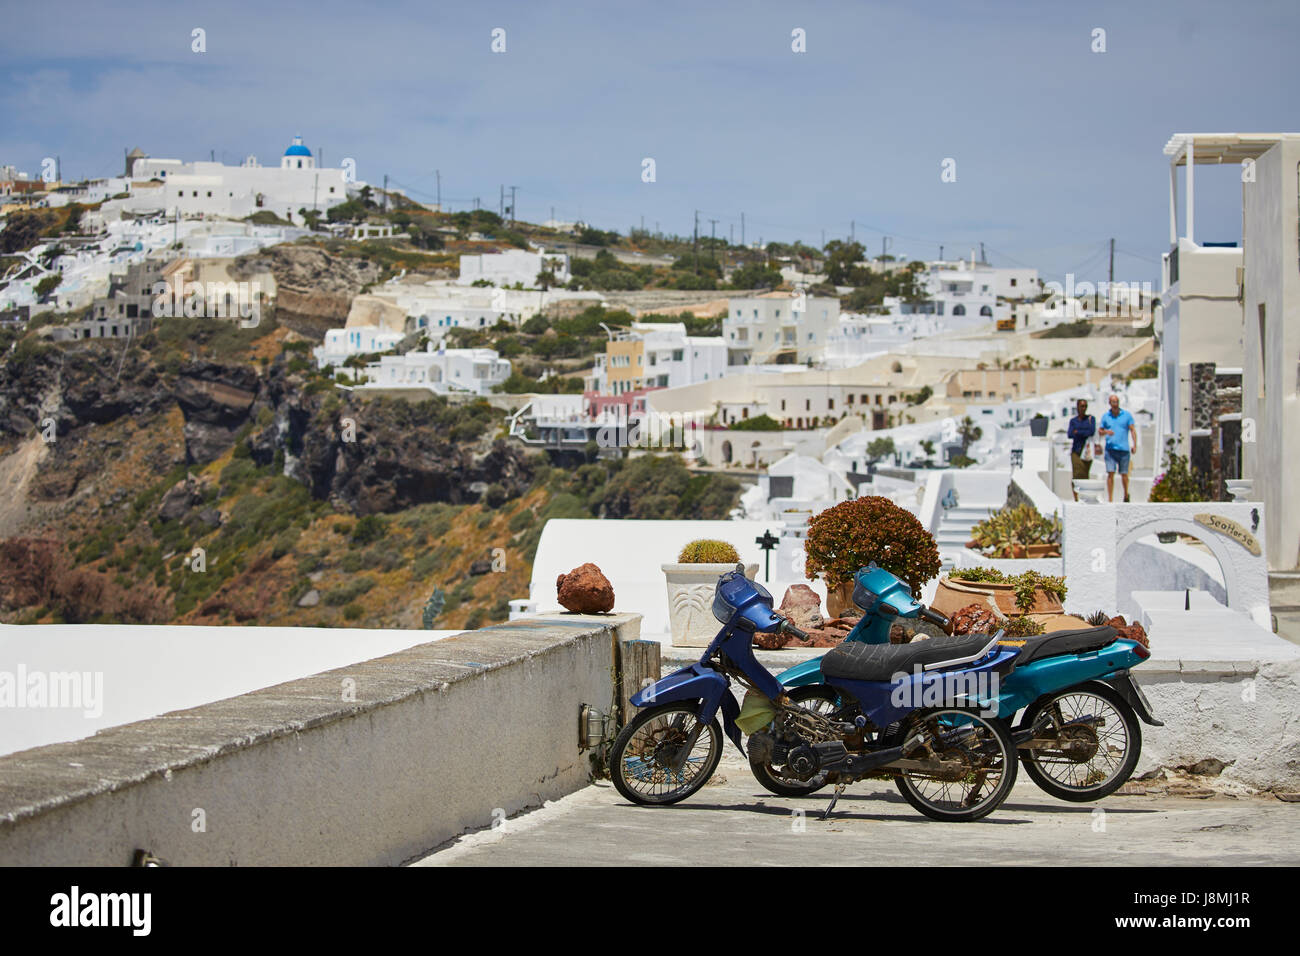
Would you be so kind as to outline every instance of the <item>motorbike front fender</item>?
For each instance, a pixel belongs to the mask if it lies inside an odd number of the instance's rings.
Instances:
[[[729,690],[726,678],[701,664],[696,663],[671,674],[652,685],[639,691],[630,698],[632,704],[639,708],[680,701],[699,700],[698,719],[707,725],[721,709],[725,732],[740,751],[745,754],[740,731],[735,722],[740,712],[739,705]]]

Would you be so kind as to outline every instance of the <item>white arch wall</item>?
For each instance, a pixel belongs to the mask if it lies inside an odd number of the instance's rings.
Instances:
[[[1249,615],[1262,626],[1271,627],[1270,620],[1263,505],[1255,502],[1193,502],[1189,503],[1065,504],[1062,555],[1069,591],[1066,602],[1067,609],[1087,613],[1097,609],[1113,612],[1120,605],[1121,587],[1124,595],[1144,588],[1141,578],[1118,580],[1118,556],[1145,535],[1161,531],[1179,531],[1194,535],[1208,546],[1222,568],[1229,608]],[[1197,514],[1208,513],[1227,518],[1250,530],[1253,510],[1259,513],[1259,527],[1254,533],[1262,553],[1255,555],[1237,541],[1193,520]]]

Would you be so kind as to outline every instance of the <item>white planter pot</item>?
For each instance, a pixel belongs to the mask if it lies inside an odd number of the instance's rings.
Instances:
[[[712,614],[712,606],[717,580],[721,575],[736,568],[735,563],[697,564],[665,564],[661,566],[666,576],[670,627],[673,647],[706,647],[721,626]],[[756,564],[746,568],[747,577],[752,578],[758,569]]]

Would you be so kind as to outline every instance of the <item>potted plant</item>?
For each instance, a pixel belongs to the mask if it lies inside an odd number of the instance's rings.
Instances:
[[[1042,437],[1046,436],[1050,420],[1047,416],[1041,413],[1036,413],[1029,421],[1032,437]]]
[[[1067,592],[1064,578],[1046,575],[1030,570],[1017,575],[1009,575],[995,568],[978,567],[951,571],[947,577],[941,579],[931,606],[943,613],[948,614],[982,600],[1007,618],[1032,614],[1063,614],[1062,602]]]
[[[988,518],[972,527],[972,537],[966,546],[983,552],[986,557],[1009,558],[1032,558],[1058,556],[1062,524],[1059,515],[1054,514],[1049,518],[1042,516],[1033,505],[1026,502],[1013,506],[1006,506],[996,512],[991,512]]]
[[[805,572],[810,578],[820,575],[827,586],[827,615],[834,619],[853,606],[851,598],[856,572],[873,561],[905,581],[916,595],[926,582],[940,573],[941,564],[935,540],[912,513],[881,496],[865,496],[840,503],[817,514],[809,520],[805,543]]]
[[[1187,457],[1178,454],[1174,451],[1175,443],[1171,438],[1166,445],[1166,470],[1154,479],[1148,495],[1148,501],[1156,503],[1205,501],[1209,499],[1208,489],[1209,483],[1201,471],[1192,467]]]
[[[670,626],[673,646],[707,646],[717,629],[717,623],[712,614],[712,604],[717,577],[736,568],[739,558],[736,548],[724,541],[709,539],[697,539],[688,543],[679,554],[677,563],[661,565],[667,584]],[[747,575],[752,577],[757,568],[754,564],[753,571],[747,570]]]

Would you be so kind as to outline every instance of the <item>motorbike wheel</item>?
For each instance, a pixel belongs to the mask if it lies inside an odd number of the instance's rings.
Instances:
[[[615,740],[609,759],[611,777],[616,790],[629,801],[644,805],[666,805],[685,799],[704,785],[714,772],[721,758],[723,747],[722,731],[716,718],[699,728],[698,703],[682,701],[660,705],[642,710],[623,729]],[[682,748],[698,726],[699,732],[690,751],[681,763],[680,769],[674,769],[682,756]]]
[[[1045,793],[1070,802],[1086,802],[1100,799],[1114,792],[1128,780],[1135,767],[1141,751],[1141,732],[1137,715],[1119,693],[1103,683],[1090,683],[1047,695],[1030,705],[1021,721],[1021,728],[1029,727],[1045,711],[1052,714],[1053,723],[1058,727],[1087,716],[1103,717],[1108,725],[1099,729],[1081,728],[1082,742],[1092,746],[1073,756],[1064,751],[1025,750],[1020,757],[1029,776]]]
[[[805,796],[816,792],[826,786],[826,774],[820,773],[807,780],[785,774],[768,763],[759,761],[750,753],[750,767],[758,783],[768,791],[778,796],[791,797]],[[839,697],[835,691],[824,685],[810,685],[789,690],[788,695],[793,702],[801,704],[824,715],[832,713],[839,709]]]
[[[920,721],[926,722],[934,736],[952,734],[967,725],[972,725],[973,738],[957,742],[944,753],[962,756],[971,766],[961,779],[945,780],[913,771],[901,771],[895,779],[897,787],[907,801],[922,814],[932,819],[953,822],[968,822],[982,818],[998,807],[1010,793],[1017,776],[1016,748],[1004,721],[979,716],[976,711],[957,708],[920,711],[904,724],[895,738],[899,743],[911,736]]]

